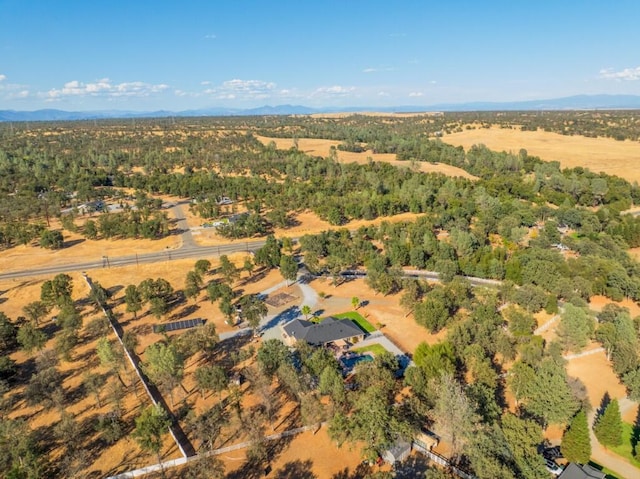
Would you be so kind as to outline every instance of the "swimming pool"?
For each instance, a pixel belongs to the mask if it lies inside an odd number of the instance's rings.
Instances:
[[[354,368],[357,363],[364,362],[370,362],[374,359],[372,355],[368,354],[361,354],[359,355],[350,356],[341,358],[341,362],[346,370],[350,370]]]

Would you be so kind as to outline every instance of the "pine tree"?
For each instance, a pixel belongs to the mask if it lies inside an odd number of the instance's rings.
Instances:
[[[599,442],[606,447],[614,447],[620,445],[622,442],[622,421],[618,401],[614,398],[607,406],[602,415],[594,427],[594,432]]]
[[[580,410],[573,418],[569,426],[562,437],[561,448],[563,456],[570,462],[575,462],[583,464],[588,463],[591,455],[591,446],[587,420],[584,410]]]

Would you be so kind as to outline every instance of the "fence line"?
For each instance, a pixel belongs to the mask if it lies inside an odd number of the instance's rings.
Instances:
[[[140,368],[137,360],[125,346],[122,338],[123,334],[122,328],[114,317],[110,310],[108,310],[102,302],[96,299],[96,301],[102,310],[125,353],[125,354],[141,382],[147,394],[151,400],[154,406],[160,406],[167,410],[161,397],[158,398],[159,393],[154,392],[146,377]],[[189,456],[186,449],[192,449],[191,445],[184,445],[176,433],[174,424],[169,426],[169,431],[180,452],[184,460]],[[94,286],[90,278],[85,274],[83,274],[84,278],[93,293]]]

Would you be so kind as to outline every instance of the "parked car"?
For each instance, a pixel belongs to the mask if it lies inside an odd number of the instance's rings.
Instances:
[[[546,458],[545,462],[545,466],[548,471],[552,474],[558,477],[561,473],[562,475],[563,470],[559,465],[552,460]]]

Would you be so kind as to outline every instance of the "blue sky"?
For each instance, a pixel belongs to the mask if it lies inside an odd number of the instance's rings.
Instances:
[[[74,110],[115,109],[126,110],[187,109],[223,106],[243,108],[265,105],[294,104],[313,106],[381,106],[542,99],[581,94],[640,94],[640,2],[623,0],[609,1],[574,0],[447,1],[310,0],[248,1],[241,0],[175,1],[0,0],[0,109],[29,110],[47,108]]]

